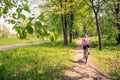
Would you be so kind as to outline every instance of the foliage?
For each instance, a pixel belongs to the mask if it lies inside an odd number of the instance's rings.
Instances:
[[[1,16],[5,18],[8,23],[10,24],[10,23],[14,24],[14,28],[12,29],[15,29],[17,33],[19,38],[22,39],[26,38],[27,34],[33,34],[35,32],[38,37],[41,36],[43,37],[43,33],[45,35],[47,31],[45,31],[47,30],[40,27],[43,26],[45,28],[44,25],[40,25],[38,23],[37,25],[35,24],[39,22],[41,24],[42,24],[42,23],[44,20],[44,16],[43,14],[39,14],[36,18],[35,15],[32,15],[30,7],[30,1],[26,0],[21,0],[23,1],[19,0],[17,1],[13,0],[9,1],[10,0],[2,0],[0,3],[1,4],[2,4],[5,6],[1,8],[1,12],[3,10],[3,12],[0,13],[3,14]],[[38,33],[38,27],[37,30],[35,30],[37,29],[35,28],[40,26],[39,31]],[[4,12],[4,9],[9,11],[6,12],[5,10]],[[42,33],[40,33],[41,31],[42,29]],[[6,16],[7,16],[9,17],[4,17]]]
[[[79,3],[77,12],[75,13],[76,17],[75,15],[74,29],[73,27],[74,30],[72,31],[77,31],[81,37],[82,36],[83,36],[84,33],[86,33],[90,36],[92,36],[96,35],[96,31],[95,24],[94,16],[92,15],[93,13],[91,11],[90,7],[88,6],[83,2]]]
[[[71,66],[72,63],[68,60],[71,59],[72,59],[74,54],[75,43],[68,46],[66,46],[62,45],[63,41],[61,42],[62,41],[58,42],[57,43],[57,44],[53,46],[52,45],[51,43],[46,43],[38,45],[36,45],[28,47],[21,48],[5,51],[1,51],[0,58],[0,70],[1,76],[0,74],[0,79],[5,80],[7,79],[12,80],[19,80],[23,79],[32,80],[53,80],[57,79],[63,75],[63,70],[64,70]]]
[[[2,13],[1,17],[2,17],[7,20],[5,21],[7,22],[15,25],[14,28],[16,27],[18,28],[14,30],[17,30],[18,34],[19,34],[21,39],[23,38],[27,38],[25,37],[26,35],[25,28],[24,28],[20,26],[17,25],[22,21],[20,20],[26,20],[27,16],[26,18],[25,12],[30,13],[30,10],[28,5],[28,1],[26,0],[21,0],[23,1],[19,0],[15,1],[17,0],[2,0],[0,3],[0,4],[4,5],[1,7],[1,13]]]
[[[118,45],[120,41],[120,9],[119,11],[120,5],[120,1],[118,0],[110,0],[108,1],[104,1],[103,5],[102,3],[103,8],[102,6],[103,15],[106,16],[107,20],[107,23],[108,21],[111,26],[112,26],[110,31],[115,31],[112,33],[116,36],[113,37],[117,40]],[[110,7],[107,6],[112,6]],[[108,29],[110,29],[109,27]],[[113,27],[114,27],[114,28],[113,29]],[[109,34],[110,34],[110,33],[109,32]],[[111,33],[111,35],[112,35],[112,34]]]
[[[103,36],[107,36],[108,41],[109,40],[113,40],[116,39],[117,35],[119,32],[118,30],[110,19],[111,17],[112,16],[104,15],[101,17],[100,18],[100,24],[101,32]]]
[[[39,38],[45,38],[45,36],[49,37],[49,35],[52,41],[53,37],[50,36],[54,34],[54,31],[57,31],[58,35],[58,36],[63,34],[62,28],[61,15],[62,14],[66,14],[67,16],[67,30],[68,34],[71,33],[73,33],[73,34],[77,32],[81,37],[85,31],[89,36],[93,36],[96,35],[95,21],[94,18],[95,16],[93,15],[92,8],[90,2],[92,0],[72,0],[72,3],[71,0],[66,0],[68,1],[63,0],[63,7],[60,7],[60,3],[59,0],[49,0],[45,1],[45,4],[43,3],[39,5],[37,4],[36,3],[40,1],[35,1],[35,3],[37,5],[31,9],[31,5],[34,5],[32,0],[1,0],[0,3],[1,5],[0,16],[7,19],[5,20],[10,23],[14,24],[14,28],[16,31],[19,38],[23,39],[30,34],[37,34],[35,35]],[[102,35],[108,37],[108,39],[114,40],[117,35],[118,37],[119,31],[117,27],[115,27],[118,22],[119,24],[119,15],[115,15],[115,10],[116,10],[115,6],[118,6],[115,4],[119,4],[116,2],[111,0],[107,1],[103,0],[99,0],[100,2],[99,6],[96,5],[98,0],[93,1],[95,5],[95,9],[99,9],[99,15],[98,13],[100,23],[99,24],[101,31]],[[71,32],[70,21],[70,13],[73,12],[74,16],[74,18],[72,32]],[[34,12],[34,8],[36,9],[37,7],[38,11],[38,14],[35,14]],[[72,9],[71,7],[72,5]],[[91,6],[88,6],[89,5]],[[110,6],[112,7],[109,7]]]
[[[95,28],[94,24],[95,25],[92,14],[90,11],[92,10],[82,1],[76,0],[71,1],[73,2],[68,1],[66,2],[63,0],[63,5],[62,9],[60,6],[60,2],[56,0],[51,0],[53,1],[49,1],[43,6],[42,7],[43,10],[44,8],[43,13],[45,13],[45,16],[47,16],[47,21],[46,21],[49,28],[51,32],[56,31],[57,31],[59,35],[62,34],[63,34],[62,27],[61,18],[61,14],[66,14],[67,16],[67,30],[68,34],[71,33],[73,34],[78,33],[80,35],[84,34],[83,33],[83,26],[86,25],[87,29],[87,33],[89,34],[90,32],[90,35],[94,35],[96,34],[96,30],[94,29],[91,30],[91,26],[93,28]],[[70,18],[71,11],[73,12],[74,18],[72,32],[70,32],[71,28],[70,30],[71,26],[70,28],[71,23]],[[72,5],[72,10],[71,8]],[[89,15],[90,14],[92,15]],[[92,22],[94,23],[91,23]]]
[[[119,69],[120,71],[120,58],[119,54],[120,50],[120,45],[116,45],[116,42],[112,41],[108,41],[107,43],[105,38],[103,39],[102,39],[104,43],[103,44],[103,50],[99,51],[96,47],[97,43],[97,39],[96,38],[92,38],[91,41],[91,47],[92,45],[91,52],[92,58],[96,65],[98,65],[102,72],[107,73],[109,73],[107,74],[115,80],[119,79],[119,76],[118,76],[120,72]]]

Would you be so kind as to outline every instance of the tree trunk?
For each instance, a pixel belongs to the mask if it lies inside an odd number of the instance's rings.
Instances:
[[[64,38],[64,45],[67,45],[68,44],[67,33],[67,27],[66,18],[66,14],[62,14],[61,17],[62,22],[62,26]]]
[[[115,6],[116,15],[117,17],[116,18],[117,20],[117,26],[120,33],[120,24],[119,22],[118,24],[119,21],[120,22],[119,15],[120,13],[120,0],[118,0],[117,3],[116,8]],[[117,43],[120,44],[120,34],[119,32],[118,34],[117,39]]]
[[[62,27],[63,31],[64,41],[64,45],[67,45],[68,44],[67,31],[67,25],[66,14],[64,13],[65,14],[61,14]],[[62,0],[60,0],[60,4],[61,8],[63,7]]]
[[[72,43],[72,37],[73,39],[72,35],[73,23],[74,19],[74,15],[72,10],[72,6],[70,6],[70,11],[71,9],[70,14],[70,21],[71,19],[70,26],[70,43]],[[69,1],[72,3],[72,0]]]
[[[72,37],[73,39],[72,34],[72,33],[70,33],[70,43],[72,43]]]
[[[100,40],[98,42],[99,46],[99,50],[101,50],[102,49],[101,38],[100,28],[99,25],[97,12],[94,12],[95,16],[96,24],[98,36],[98,40]]]
[[[72,43],[72,32],[73,26],[74,16],[72,12],[71,12],[70,16],[71,20],[70,27],[70,43]]]
[[[83,30],[85,34],[87,32],[86,28],[86,25],[87,24],[83,25]]]
[[[95,15],[96,25],[98,37],[98,42],[99,50],[102,50],[101,37],[100,29],[99,24],[98,18],[99,6],[100,8],[99,1],[101,0],[98,0],[97,7],[94,5],[94,0],[88,0],[91,2],[93,10]]]

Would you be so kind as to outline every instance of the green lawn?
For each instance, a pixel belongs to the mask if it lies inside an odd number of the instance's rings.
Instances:
[[[97,41],[94,37],[94,39],[92,39],[92,44],[91,53],[94,63],[99,66],[99,67],[102,71],[107,73],[116,80],[119,80],[120,78],[119,76],[118,78],[118,74],[120,73],[120,45],[116,45],[113,40],[113,42],[105,42],[107,41],[103,40],[103,49],[100,51],[96,45],[97,45]]]
[[[21,40],[22,39],[14,38],[0,38],[0,46],[12,45],[15,44],[24,43],[31,42],[40,41],[40,39],[36,38],[29,38]]]
[[[64,46],[62,41],[58,41],[60,42],[56,42],[56,44],[46,43],[38,45],[35,45],[27,47],[19,48],[11,50],[4,51],[0,51],[0,79],[3,80],[56,80],[61,76],[63,75],[63,70],[67,69],[73,63],[69,61],[73,58],[75,51],[74,52],[76,45],[74,41],[74,43],[67,46]]]

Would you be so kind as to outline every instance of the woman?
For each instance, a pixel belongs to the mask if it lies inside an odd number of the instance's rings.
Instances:
[[[84,34],[84,37],[82,41],[84,53],[87,46],[88,47],[88,51],[90,55],[90,48],[89,50],[90,46],[90,39],[86,36],[88,35]]]

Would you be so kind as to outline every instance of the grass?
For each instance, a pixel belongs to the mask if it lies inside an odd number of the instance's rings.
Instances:
[[[22,39],[14,38],[0,38],[0,46],[12,45],[15,44],[24,43],[31,42],[40,41],[40,39],[36,38],[29,38],[21,40]]]
[[[92,46],[91,51],[92,55],[91,53],[94,63],[99,66],[102,71],[107,73],[116,80],[119,80],[120,78],[120,77],[118,77],[119,72],[120,74],[120,45],[116,45],[116,44],[112,42],[113,43],[106,41],[103,40],[103,44],[102,42],[103,46],[103,48],[100,52],[100,50],[98,50],[97,44],[97,40],[98,39],[94,38],[92,40]]]
[[[56,80],[63,75],[63,71],[69,67],[70,67],[72,63],[68,60],[73,59],[74,52],[75,54],[74,50],[76,46],[75,42],[72,44],[67,45],[69,46],[64,46],[62,41],[58,41],[60,42],[56,42],[56,44],[47,43],[36,45],[31,46],[27,47],[19,48],[11,50],[4,51],[0,51],[0,79],[3,80]]]

